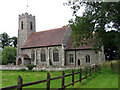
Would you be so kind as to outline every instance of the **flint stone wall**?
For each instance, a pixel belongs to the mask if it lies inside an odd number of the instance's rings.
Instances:
[[[62,67],[58,68],[57,66],[57,68],[51,67],[34,67],[33,70],[38,71],[42,70],[47,71],[58,71],[72,69],[80,69],[81,67]],[[27,70],[28,70],[28,68],[24,66],[14,66],[16,65],[12,66],[4,65],[0,65],[0,70],[16,70],[23,69],[23,68]],[[82,68],[83,68],[84,67],[82,67]]]
[[[20,66],[12,65],[0,65],[0,70],[16,70],[23,69],[23,68],[27,70],[28,70],[28,68],[24,66]]]
[[[33,68],[33,70],[38,71],[42,70],[47,71],[60,71],[72,69],[77,69],[84,68],[84,67],[77,66],[75,67],[71,66],[67,67],[69,66],[60,67],[56,67],[48,66],[50,67],[46,66],[48,67],[37,66]],[[0,70],[16,70],[23,69],[23,68],[27,70],[28,70],[28,68],[24,66],[10,65],[0,65]],[[96,65],[94,64],[90,66]]]

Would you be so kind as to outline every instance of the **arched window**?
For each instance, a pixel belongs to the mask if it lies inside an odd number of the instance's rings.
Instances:
[[[86,63],[90,63],[90,57],[87,53],[86,58]]]
[[[69,54],[69,62],[72,63],[73,63],[73,54]]]
[[[30,22],[30,29],[32,30],[33,29],[32,22]]]
[[[45,54],[45,50],[43,48],[41,51],[41,62],[46,62]]]
[[[23,29],[23,21],[21,21],[21,29]]]
[[[35,57],[35,53],[33,49],[31,52],[31,60],[34,62]]]
[[[55,62],[59,61],[59,53],[57,49],[55,48],[53,51],[53,61]]]

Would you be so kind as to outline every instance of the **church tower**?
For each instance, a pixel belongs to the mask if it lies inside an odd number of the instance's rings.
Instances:
[[[27,39],[28,39],[32,32],[36,32],[36,27],[35,20],[35,16],[30,15],[32,14],[24,13],[26,14],[19,15],[18,29],[18,40],[17,53],[17,58],[19,55],[20,57],[22,53],[21,48],[24,44]]]

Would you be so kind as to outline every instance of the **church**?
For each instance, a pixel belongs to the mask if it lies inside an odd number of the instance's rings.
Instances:
[[[103,62],[105,59],[104,53],[104,49],[102,46],[102,51],[100,51],[97,53],[96,54],[94,50],[92,50],[92,44],[91,44],[80,46],[76,48],[73,47],[72,40],[70,36],[72,32],[72,29],[68,26],[54,29],[37,32],[36,31],[36,27],[35,16],[34,16],[30,14],[27,13],[19,15],[18,35],[18,41],[17,52],[16,65],[24,65],[31,64],[39,66],[47,66],[51,65],[60,66],[84,66],[88,65],[97,64]]]

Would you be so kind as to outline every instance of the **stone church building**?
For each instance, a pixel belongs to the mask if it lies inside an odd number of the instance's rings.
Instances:
[[[76,66],[82,66],[94,64],[99,63],[105,60],[104,57],[104,51],[102,47],[102,51],[100,51],[96,54],[92,49],[92,44],[84,45],[85,46],[80,46],[76,48],[73,47],[72,40],[70,37],[72,31],[70,27],[65,27],[54,29],[49,30],[45,31],[36,32],[36,27],[35,16],[30,15],[32,14],[24,13],[26,14],[19,15],[18,35],[18,41],[17,54],[16,65],[20,65],[21,64],[25,65],[28,64],[32,64],[40,66],[47,66],[52,65],[63,66],[67,65],[67,66],[71,65]]]

